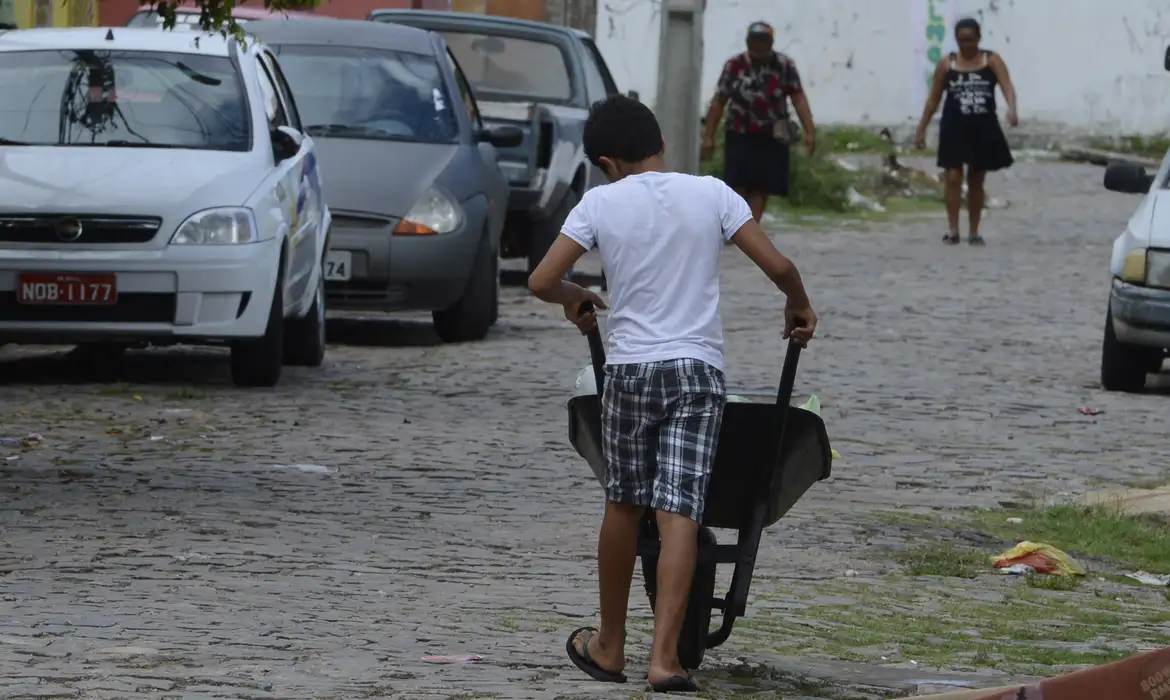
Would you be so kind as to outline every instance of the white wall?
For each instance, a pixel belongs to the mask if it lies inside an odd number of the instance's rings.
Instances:
[[[743,50],[744,31],[749,23],[763,18],[777,28],[776,48],[792,56],[803,76],[817,122],[890,125],[913,123],[921,113],[926,16],[930,6],[941,16],[975,16],[984,25],[984,45],[1003,54],[1018,90],[1021,124],[1104,134],[1158,133],[1170,131],[1170,73],[1163,71],[1163,59],[1170,36],[1170,3],[1159,0],[707,0],[702,92],[710,96],[724,60]],[[659,12],[660,0],[599,0],[597,40],[622,90],[635,89],[653,107],[657,83]],[[946,28],[949,51],[952,26]]]

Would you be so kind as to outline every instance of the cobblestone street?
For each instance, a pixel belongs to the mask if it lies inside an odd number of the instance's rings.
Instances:
[[[68,359],[52,348],[0,348],[0,437],[42,433],[44,442],[29,451],[0,447],[0,697],[123,698],[628,698],[641,692],[648,638],[640,626],[629,644],[631,684],[621,688],[592,682],[568,663],[563,646],[571,629],[597,620],[593,558],[601,490],[567,441],[565,405],[588,346],[552,308],[507,287],[499,324],[484,343],[441,347],[431,336],[428,318],[386,322],[339,320],[323,370],[289,369],[275,391],[244,391],[230,385],[226,355],[203,349],[132,354],[124,383],[104,384],[72,376]],[[819,339],[803,356],[796,391],[819,395],[837,459],[833,479],[818,484],[765,538],[745,624],[776,590],[878,573],[882,563],[862,561],[859,529],[871,511],[899,506],[991,506],[1004,499],[1080,492],[1096,482],[1157,477],[1170,459],[1164,419],[1167,396],[1106,394],[1098,388],[1098,361],[1108,292],[1110,247],[1138,200],[1104,191],[1100,167],[1023,162],[988,181],[990,194],[1011,200],[1010,209],[991,212],[984,226],[987,248],[942,245],[943,216],[830,230],[777,231],[775,240],[799,265],[821,320]],[[773,392],[782,361],[781,298],[736,248],[725,250],[723,303],[730,387],[747,392]],[[744,627],[710,655],[698,678],[721,688],[736,658],[759,662],[799,654]],[[483,655],[479,663],[426,663],[424,655]],[[634,618],[650,611],[636,580]],[[1081,405],[1105,411],[1094,418],[1079,415]]]

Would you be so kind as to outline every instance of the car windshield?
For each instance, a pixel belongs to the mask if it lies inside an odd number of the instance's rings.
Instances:
[[[449,143],[458,138],[458,123],[437,62],[433,56],[397,51],[341,46],[278,45],[274,47],[298,107],[305,131],[312,135],[359,139]]]
[[[559,102],[566,102],[572,98],[572,87],[568,65],[561,48],[555,43],[504,36],[456,31],[440,31],[475,91],[499,99],[522,99]]]
[[[126,27],[153,28],[163,29],[164,19],[158,14],[151,11],[141,11],[134,14],[127,23]],[[196,12],[176,12],[173,30],[178,31],[190,31],[199,29],[200,14]],[[250,22],[250,18],[235,17],[235,22],[240,25]]]
[[[250,115],[240,75],[227,57],[159,52],[71,50],[0,52],[0,142],[19,145],[148,147],[238,151],[249,151],[251,138]]]

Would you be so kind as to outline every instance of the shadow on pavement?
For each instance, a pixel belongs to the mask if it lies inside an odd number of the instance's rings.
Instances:
[[[351,317],[329,318],[327,326],[327,341],[329,345],[346,345],[362,347],[429,347],[443,344],[434,331],[430,321],[405,320],[397,318],[377,316],[368,317]]]
[[[193,385],[206,386],[231,384],[229,357],[226,350],[206,347],[182,347],[128,351],[120,366],[98,366],[87,356],[75,349],[63,346],[35,354],[25,353],[12,357],[0,356],[0,385],[22,385],[96,384],[120,382],[165,385]]]

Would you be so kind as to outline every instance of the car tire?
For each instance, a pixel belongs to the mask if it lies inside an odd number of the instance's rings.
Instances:
[[[443,342],[452,343],[483,340],[498,316],[499,296],[499,254],[493,249],[488,238],[485,234],[480,241],[476,257],[463,294],[459,301],[447,309],[432,313],[435,332]]]
[[[285,320],[283,316],[284,307],[283,300],[284,277],[283,272],[285,261],[283,253],[264,335],[259,338],[235,342],[231,347],[231,372],[233,383],[238,386],[247,387],[273,387],[278,383],[282,373],[284,340],[283,335]]]
[[[1117,339],[1114,329],[1111,308],[1107,313],[1103,339],[1101,363],[1101,385],[1107,391],[1117,391],[1135,393],[1143,391],[1146,383],[1146,376],[1153,363],[1154,352],[1159,358],[1162,353],[1144,347],[1123,343]]]
[[[569,214],[579,201],[579,196],[574,190],[569,189],[562,198],[560,202],[550,215],[534,223],[528,247],[528,275],[534,271],[560,233]],[[566,274],[566,279],[572,273],[571,268]]]
[[[303,318],[286,320],[283,341],[283,363],[288,366],[317,367],[322,366],[326,352],[326,309],[324,275],[322,270],[311,307]]]

